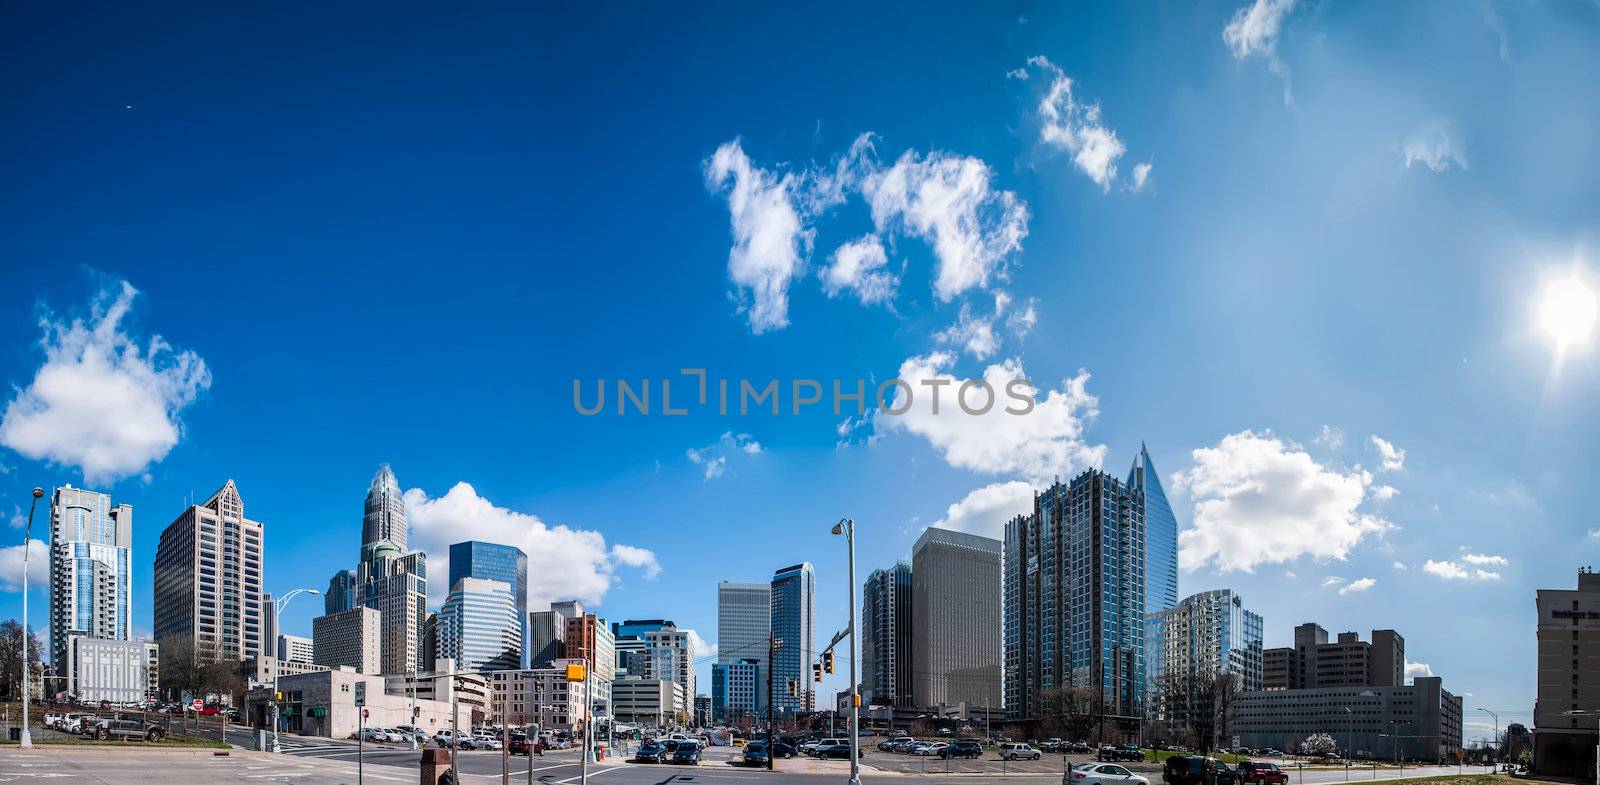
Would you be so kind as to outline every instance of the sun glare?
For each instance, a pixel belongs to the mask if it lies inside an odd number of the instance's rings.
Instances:
[[[1545,286],[1537,307],[1538,328],[1555,344],[1558,351],[1586,341],[1592,333],[1597,318],[1597,303],[1595,293],[1574,274],[1550,281]]]

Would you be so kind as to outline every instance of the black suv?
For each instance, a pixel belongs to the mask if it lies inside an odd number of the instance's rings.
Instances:
[[[119,718],[101,720],[92,726],[91,734],[95,739],[102,740],[118,739],[159,741],[163,738],[165,731],[161,726],[136,719]]]
[[[1115,746],[1109,745],[1103,745],[1098,749],[1097,759],[1101,761],[1122,761],[1143,762],[1144,754],[1141,748],[1133,744],[1120,744]]]
[[[976,759],[981,757],[983,753],[982,747],[978,742],[969,740],[961,740],[952,742],[940,750],[938,754],[940,758],[971,758]]]
[[[1196,756],[1180,755],[1167,758],[1164,764],[1162,777],[1165,785],[1239,785],[1239,776],[1236,770],[1213,758]]]

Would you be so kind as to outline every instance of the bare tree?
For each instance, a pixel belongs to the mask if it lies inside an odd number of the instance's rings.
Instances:
[[[24,636],[22,626],[15,620],[0,621],[0,693],[9,698],[20,698],[22,669],[21,662]],[[43,672],[43,664],[41,660],[41,645],[36,634],[31,630],[27,633],[30,666],[36,680]]]

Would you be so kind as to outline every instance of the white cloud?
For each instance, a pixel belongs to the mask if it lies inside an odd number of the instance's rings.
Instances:
[[[1063,380],[1060,388],[1045,392],[1031,386],[1017,386],[1018,395],[1031,391],[1036,404],[1027,414],[1008,413],[1025,407],[1007,394],[1007,384],[1028,378],[1020,360],[1014,358],[987,366],[980,379],[958,379],[945,371],[955,360],[953,355],[941,352],[906,359],[897,376],[913,389],[909,408],[900,415],[883,409],[874,420],[884,431],[900,429],[925,437],[950,465],[992,475],[1010,475],[1040,485],[1059,475],[1070,476],[1085,468],[1101,465],[1107,447],[1085,442],[1085,426],[1098,416],[1097,399],[1085,390],[1090,374],[1081,370],[1075,377]],[[986,393],[976,382],[986,382],[995,394],[994,405],[984,414],[967,414],[957,403],[957,391],[968,381],[967,406],[977,411],[988,401]],[[904,389],[898,389],[889,409],[897,411],[907,406]],[[935,383],[944,382],[935,399]]]
[[[1406,565],[1402,562],[1398,561],[1394,561],[1392,564],[1392,568],[1397,571],[1404,571],[1408,569]]]
[[[1594,540],[1600,540],[1600,529],[1592,529],[1588,531],[1588,538]]]
[[[723,434],[716,443],[700,448],[690,448],[686,450],[686,455],[692,463],[703,467],[705,479],[710,480],[723,475],[726,471],[729,457],[740,455],[755,455],[763,452],[763,446],[748,433],[735,433],[730,431]]]
[[[1378,451],[1380,460],[1379,467],[1381,471],[1397,471],[1403,469],[1406,451],[1398,448],[1390,442],[1376,435],[1371,435],[1368,442]]]
[[[12,592],[20,591],[22,584],[24,545],[18,544],[0,548],[0,591]],[[49,557],[46,543],[37,539],[29,539],[28,544],[28,584],[30,588],[45,587],[49,586]]]
[[[1017,338],[1023,338],[1032,332],[1038,321],[1036,298],[1029,298],[1020,309],[1013,310],[1010,315],[1006,317],[1006,325]]]
[[[1408,681],[1420,677],[1431,677],[1435,675],[1432,671],[1430,665],[1426,663],[1406,661],[1404,668],[1404,676]]]
[[[1040,124],[1040,142],[1071,153],[1074,164],[1105,191],[1109,190],[1117,175],[1117,161],[1127,150],[1115,131],[1102,124],[1100,106],[1096,103],[1079,102],[1073,95],[1074,82],[1059,67],[1042,55],[1029,58],[1028,64],[1039,69],[1052,79],[1037,107]],[[1135,172],[1135,190],[1142,188],[1151,165],[1142,163],[1143,173]]]
[[[431,575],[448,576],[449,544],[466,540],[480,540],[518,546],[528,557],[529,608],[546,608],[551,601],[573,599],[599,605],[623,566],[642,570],[646,578],[658,575],[660,568],[652,551],[620,544],[609,546],[602,532],[547,524],[537,516],[500,507],[480,496],[470,484],[458,481],[443,497],[431,498],[419,488],[408,489],[403,496],[408,507],[412,546],[426,551]],[[449,591],[443,580],[430,580],[428,586],[430,603],[440,602]]]
[[[1344,439],[1344,434],[1342,429],[1332,427],[1324,423],[1318,436],[1312,439],[1313,443],[1331,450],[1336,450],[1343,446]]]
[[[741,312],[746,312],[752,332],[757,334],[787,326],[788,291],[789,282],[799,274],[810,251],[814,231],[806,227],[794,200],[802,179],[793,174],[779,175],[752,165],[738,138],[722,145],[704,166],[707,188],[726,192],[734,243],[729,254],[729,274],[738,291]],[[731,177],[732,188],[724,188]]]
[[[1323,588],[1327,588],[1339,585],[1345,582],[1346,579],[1338,576],[1330,576],[1322,581],[1321,586]]]
[[[1463,171],[1467,171],[1469,167],[1464,153],[1453,139],[1453,133],[1443,121],[1434,121],[1417,130],[1407,137],[1403,144],[1403,151],[1406,168],[1410,169],[1413,163],[1418,163],[1437,173],[1448,170],[1452,162]]]
[[[1487,565],[1508,566],[1509,562],[1505,557],[1497,555],[1489,555],[1469,553],[1465,553],[1460,557],[1462,561],[1475,565]]]
[[[964,303],[960,309],[957,323],[937,333],[934,337],[940,342],[960,345],[971,355],[980,360],[986,359],[999,350],[1000,340],[994,328],[994,322],[992,318],[974,316],[970,305]]]
[[[1372,486],[1372,496],[1375,500],[1382,501],[1386,501],[1398,495],[1399,491],[1392,486],[1382,484]]]
[[[1339,590],[1338,594],[1343,595],[1351,593],[1363,592],[1373,587],[1377,581],[1373,578],[1369,577],[1364,577],[1350,582]]]
[[[1281,78],[1284,85],[1284,100],[1286,104],[1292,103],[1292,96],[1287,68],[1278,56],[1277,45],[1285,19],[1297,4],[1297,0],[1256,0],[1249,7],[1238,9],[1223,31],[1223,37],[1235,59],[1241,61],[1252,56],[1260,56],[1266,59],[1270,70]]]
[[[1361,471],[1346,472],[1320,463],[1298,446],[1282,442],[1269,432],[1246,431],[1225,436],[1217,446],[1193,450],[1194,466],[1174,474],[1174,487],[1189,493],[1195,502],[1194,525],[1180,534],[1180,561],[1187,571],[1211,564],[1224,571],[1252,571],[1259,564],[1287,562],[1306,555],[1321,561],[1343,558],[1367,536],[1386,532],[1393,524],[1359,508],[1368,497],[1371,476]]]
[[[19,505],[13,504],[13,512],[9,518],[8,523],[11,528],[17,529],[21,529],[25,527],[28,517],[24,514]]]
[[[1136,192],[1142,191],[1148,181],[1152,168],[1152,164],[1148,162],[1136,164],[1131,175],[1133,175],[1132,190]]]
[[[1031,513],[1033,508],[1034,488],[1028,483],[1020,481],[1008,481],[983,486],[967,494],[963,499],[949,505],[944,517],[932,524],[933,527],[962,532],[1003,540],[1005,524],[1015,516]]]
[[[825,292],[830,298],[850,290],[863,305],[886,303],[893,299],[899,281],[898,277],[884,269],[887,264],[887,256],[882,241],[875,235],[869,234],[840,246],[832,256],[832,264],[818,271]]]
[[[1423,570],[1438,577],[1449,580],[1472,580],[1487,581],[1498,580],[1502,577],[1499,573],[1478,568],[1470,569],[1456,562],[1448,560],[1430,560],[1423,565]]]
[[[988,287],[991,277],[1004,277],[1004,259],[1017,250],[1028,233],[1029,209],[1013,192],[992,188],[993,171],[981,159],[934,151],[923,157],[908,149],[889,169],[874,168],[863,177],[861,185],[878,232],[897,231],[929,242],[938,261],[933,288],[939,300],[947,302],[968,289]]]
[[[692,646],[695,660],[716,656],[719,648],[717,643],[711,643],[704,640],[696,630],[690,629],[686,630]]]
[[[181,411],[212,383],[205,361],[192,351],[176,351],[158,335],[142,347],[119,327],[138,291],[123,281],[115,292],[102,291],[95,300],[89,321],[56,322],[48,318],[41,321],[46,359],[29,386],[7,405],[0,427],[0,443],[27,457],[78,468],[88,484],[104,484],[143,472],[151,464],[164,458],[182,437]]]

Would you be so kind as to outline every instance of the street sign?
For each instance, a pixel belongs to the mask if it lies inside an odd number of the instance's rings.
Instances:
[[[361,707],[365,705],[366,699],[366,683],[363,681],[355,683],[354,702],[355,707]]]
[[[361,715],[363,719],[369,718],[370,716],[369,710],[365,708],[362,708]]]
[[[192,700],[192,710],[198,712],[202,710],[204,706],[203,700],[198,698]]]

